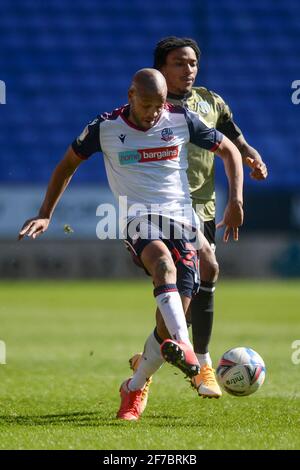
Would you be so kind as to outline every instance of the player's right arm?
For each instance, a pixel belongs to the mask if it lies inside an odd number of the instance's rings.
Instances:
[[[225,226],[225,229],[223,239],[226,243],[228,241],[231,230],[233,231],[233,237],[236,242],[238,239],[238,228],[242,225],[244,216],[243,211],[243,170],[240,153],[236,146],[224,135],[223,136],[222,140],[216,151],[217,155],[221,157],[223,161],[225,170],[229,185],[229,193],[227,205],[223,217],[222,221],[217,224],[216,229]]]
[[[81,164],[83,160],[77,156],[72,147],[70,145],[63,158],[56,167],[53,172],[49,182],[44,200],[37,216],[26,221],[19,233],[18,239],[21,240],[26,235],[34,239],[39,235],[46,231],[49,225],[53,212],[63,193],[67,187],[79,165]]]
[[[63,158],[58,164],[53,172],[49,182],[44,200],[37,216],[26,221],[19,233],[18,239],[20,240],[26,235],[34,239],[39,235],[46,231],[48,227],[55,208],[61,197],[71,180],[75,172],[81,163],[96,152],[101,151],[100,140],[100,127],[101,117],[99,116],[86,126],[80,136],[68,148]]]

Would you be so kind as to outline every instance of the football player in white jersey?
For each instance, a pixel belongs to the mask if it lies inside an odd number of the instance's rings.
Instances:
[[[214,127],[225,135],[239,148],[244,164],[249,165],[251,169],[251,178],[258,180],[264,180],[267,176],[267,168],[258,152],[248,144],[233,118],[231,110],[228,105],[219,95],[203,87],[193,87],[197,75],[201,53],[197,43],[192,38],[179,38],[172,36],[163,39],[157,43],[154,52],[154,68],[162,72],[166,80],[168,88],[167,102],[177,105],[181,105],[198,114],[200,119],[209,127]],[[192,332],[194,349],[201,367],[200,374],[192,378],[191,382],[201,397],[218,398],[223,395],[216,379],[209,351],[209,343],[212,332],[214,313],[214,298],[219,269],[215,255],[204,250],[200,255],[200,287],[192,299],[187,317],[192,326]],[[215,160],[213,152],[188,143],[188,176],[190,191],[194,209],[202,222],[203,232],[213,249],[216,247],[215,234],[216,230],[215,215],[216,206],[215,193]],[[154,333],[156,339],[159,343],[166,335],[164,323],[159,311],[157,310],[157,323]],[[129,362],[134,373],[142,362],[142,352],[132,356]],[[148,385],[144,390],[144,402],[147,402]],[[229,233],[224,232],[224,241],[228,240]],[[160,362],[156,360],[157,368]],[[151,376],[147,383],[150,385]],[[149,362],[149,353],[147,360]]]
[[[229,182],[229,204],[224,216],[225,226],[236,233],[243,220],[242,200],[243,172],[239,150],[220,132],[205,126],[195,113],[166,104],[167,88],[163,75],[155,69],[143,69],[135,74],[128,94],[129,104],[109,114],[102,114],[89,124],[68,149],[64,157],[54,170],[38,216],[26,221],[19,233],[19,240],[26,235],[35,238],[48,228],[54,209],[76,170],[83,161],[98,151],[103,153],[109,184],[116,197],[127,196],[129,205],[139,204],[138,217],[127,218],[126,233],[127,243],[132,247],[144,268],[152,277],[156,301],[170,335],[160,346],[159,351],[167,361],[176,366],[190,377],[199,373],[199,364],[189,340],[184,311],[188,306],[193,286],[190,280],[195,278],[197,258],[195,248],[188,236],[190,231],[195,236],[193,228],[197,223],[190,198],[186,171],[187,167],[186,143],[191,143],[218,153],[223,160]],[[152,375],[150,371],[143,371],[124,382],[120,388],[121,404],[117,417],[126,420],[137,420],[142,412],[142,397],[147,378]],[[173,233],[165,240],[160,221],[166,217]],[[187,229],[179,240],[176,234],[176,227],[183,224]],[[197,231],[201,245],[211,249],[202,234]],[[145,351],[153,338],[151,334],[145,345]],[[158,217],[158,223],[153,222],[152,216]],[[179,262],[183,263],[181,269],[177,268]],[[232,200],[239,202],[233,207]]]

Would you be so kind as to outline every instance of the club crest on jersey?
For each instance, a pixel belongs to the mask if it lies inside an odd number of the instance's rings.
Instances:
[[[202,101],[198,102],[196,106],[197,106],[197,110],[198,114],[200,112],[205,115],[209,113],[210,111],[210,105],[205,101]]]
[[[161,139],[167,142],[168,142],[174,139],[174,137],[173,132],[171,128],[164,128],[161,132]]]

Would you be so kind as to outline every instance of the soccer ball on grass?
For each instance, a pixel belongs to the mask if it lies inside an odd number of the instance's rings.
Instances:
[[[260,355],[252,349],[244,347],[239,347],[226,351],[223,355],[220,360],[216,371],[218,382],[223,389],[230,394],[236,396],[247,396],[252,394],[261,387],[265,379],[265,372],[266,370],[264,362]]]

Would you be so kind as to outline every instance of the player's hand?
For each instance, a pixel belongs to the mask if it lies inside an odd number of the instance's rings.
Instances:
[[[50,221],[50,219],[46,218],[35,217],[35,218],[30,219],[25,222],[18,236],[18,240],[20,240],[25,236],[31,237],[34,239],[38,236],[46,231],[49,225]]]
[[[239,226],[241,226],[243,222],[243,207],[242,202],[238,201],[229,201],[227,205],[223,216],[223,220],[216,225],[217,230],[218,229],[225,226],[224,236],[223,237],[223,241],[227,243],[229,239],[231,231],[233,232],[233,239],[238,242],[239,234]]]
[[[252,170],[250,174],[250,178],[257,180],[263,180],[267,178],[268,174],[267,168],[264,162],[255,160],[252,158],[248,157],[247,156],[245,160],[248,167],[249,166]]]

